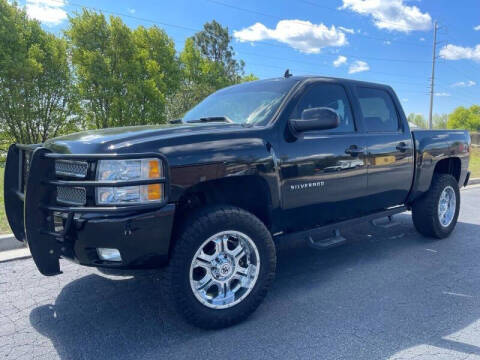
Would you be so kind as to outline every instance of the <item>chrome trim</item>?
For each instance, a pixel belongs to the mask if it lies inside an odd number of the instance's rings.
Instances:
[[[57,188],[57,194],[56,199],[57,203],[59,203],[69,205],[73,205],[82,206],[86,204],[87,198],[86,192],[86,188],[82,187],[66,187],[60,186],[58,187]],[[63,191],[71,191],[78,190],[82,192],[83,192],[83,199],[80,200],[82,201],[71,201],[63,199],[59,196],[59,189],[63,189]]]
[[[82,161],[66,160],[59,159],[55,160],[55,174],[57,175],[70,177],[81,178],[81,179],[86,178],[89,164],[86,162]],[[59,170],[57,169],[57,165],[61,165],[62,164],[73,166],[77,166],[80,168],[81,172],[75,172],[71,171]]]
[[[452,186],[448,186],[443,189],[439,199],[437,213],[440,224],[443,227],[448,227],[452,222],[455,216],[456,210],[456,195],[454,190]]]
[[[232,230],[228,230],[216,234],[207,239],[198,249],[192,259],[189,274],[190,285],[194,295],[199,302],[207,307],[214,309],[224,309],[232,307],[243,301],[250,293],[258,280],[260,268],[260,257],[257,247],[250,237],[243,233]]]

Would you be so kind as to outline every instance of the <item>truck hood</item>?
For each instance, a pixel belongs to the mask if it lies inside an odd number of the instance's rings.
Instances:
[[[190,137],[205,134],[217,134],[241,130],[245,127],[239,124],[221,123],[210,123],[206,124],[177,124],[155,125],[123,127],[86,131],[76,133],[51,139],[45,142],[44,147],[59,153],[103,153],[120,152],[125,151],[133,146],[149,142],[162,142],[181,137]]]

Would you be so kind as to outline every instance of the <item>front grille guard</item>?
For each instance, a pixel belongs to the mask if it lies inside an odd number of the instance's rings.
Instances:
[[[68,238],[75,214],[94,213],[109,215],[146,211],[160,208],[168,204],[169,194],[169,169],[166,157],[159,153],[119,154],[64,154],[54,153],[49,150],[38,145],[27,145],[13,144],[9,149],[5,171],[5,180],[4,189],[7,218],[14,234],[17,239],[27,242],[35,262],[41,273],[45,275],[54,275],[60,273],[58,259],[68,251],[68,247],[62,245]],[[109,159],[138,159],[141,158],[157,158],[162,160],[164,177],[158,179],[119,181],[74,180],[58,179],[55,172],[55,160],[80,160],[96,164],[98,160]],[[162,201],[148,204],[105,206],[67,206],[56,203],[56,186],[76,187],[83,186],[87,189],[106,186],[110,187],[144,185],[163,184],[164,196]],[[67,214],[62,232],[54,232],[53,215],[54,211]],[[30,153],[29,170],[25,185],[24,174],[24,161],[26,152]]]

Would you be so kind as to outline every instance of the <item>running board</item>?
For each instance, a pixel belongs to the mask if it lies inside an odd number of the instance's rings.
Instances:
[[[330,237],[325,237],[317,239],[315,239],[311,236],[309,236],[308,241],[309,246],[310,246],[316,249],[324,249],[341,245],[347,241],[341,234],[339,229],[335,229]]]
[[[387,229],[396,226],[400,224],[398,222],[394,220],[392,215],[390,215],[386,217],[386,221],[384,221],[384,218],[376,219],[370,221],[371,225],[375,227]]]
[[[333,241],[326,241],[327,246],[319,246],[323,248],[339,244],[344,242],[340,234],[340,229],[347,226],[350,226],[367,222],[371,222],[374,220],[385,217],[389,217],[409,210],[408,206],[399,206],[356,218],[351,219],[329,224],[306,230],[284,234],[284,233],[275,236],[275,240],[281,242],[302,238],[306,239],[310,244],[314,243],[317,245],[323,241],[315,241],[314,239],[327,232],[334,232],[334,236],[325,240],[331,239]]]

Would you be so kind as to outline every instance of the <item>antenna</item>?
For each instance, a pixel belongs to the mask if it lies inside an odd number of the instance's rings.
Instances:
[[[284,78],[288,78],[292,76],[292,74],[291,74],[289,69],[286,69],[285,73],[284,74]]]

